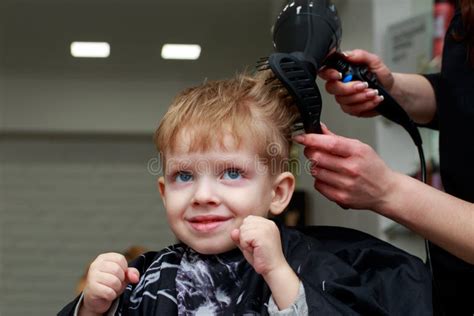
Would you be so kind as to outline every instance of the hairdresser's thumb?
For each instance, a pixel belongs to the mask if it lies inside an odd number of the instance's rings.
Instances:
[[[126,275],[126,279],[127,283],[130,283],[134,284],[138,283],[139,279],[140,279],[140,275],[139,271],[135,268],[127,268]]]
[[[360,63],[369,64],[372,60],[375,55],[364,50],[360,49],[353,49],[355,50],[344,51],[343,54],[346,58],[348,60],[355,63]]]

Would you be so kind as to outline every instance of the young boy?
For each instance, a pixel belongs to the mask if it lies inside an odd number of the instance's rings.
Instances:
[[[163,160],[164,176],[159,178],[158,185],[171,229],[181,243],[160,251],[144,254],[129,267],[121,255],[111,253],[100,255],[91,265],[83,294],[63,310],[59,315],[238,315],[249,314],[294,315],[316,314],[320,315],[357,314],[385,315],[401,309],[390,302],[388,287],[373,277],[375,269],[366,275],[360,275],[357,268],[336,256],[318,249],[318,241],[300,233],[277,225],[266,217],[270,214],[279,215],[288,205],[295,187],[295,179],[287,169],[292,126],[299,117],[290,99],[281,97],[281,91],[265,82],[265,75],[255,76],[241,75],[234,79],[207,83],[184,91],[176,98],[161,122],[154,137]],[[410,268],[398,270],[391,275],[391,287],[414,291],[406,309],[416,315],[429,314],[431,305],[429,277],[420,263],[412,259]]]

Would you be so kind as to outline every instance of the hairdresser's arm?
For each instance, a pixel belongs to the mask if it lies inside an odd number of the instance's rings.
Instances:
[[[305,155],[313,161],[312,174],[316,178],[315,187],[318,191],[329,199],[339,204],[355,209],[369,209],[394,220],[414,231],[467,262],[474,264],[474,204],[459,199],[426,185],[421,182],[410,177],[396,172],[387,167],[383,161],[371,147],[357,140],[350,139],[335,135],[325,129],[325,135],[312,134],[296,137],[295,140],[305,146]]]
[[[372,72],[376,74],[380,84],[392,95],[416,123],[425,124],[432,120],[436,111],[436,103],[435,94],[431,85],[427,79],[421,75],[413,74],[392,73],[389,69],[378,56],[362,50],[356,50],[345,53],[349,61],[358,64],[366,64]],[[327,81],[326,86],[327,92],[335,96],[336,100],[340,105],[343,111],[349,114],[360,117],[371,117],[379,114],[373,109],[384,100],[379,96],[377,91],[367,88],[367,85],[358,81],[344,83],[339,80],[341,76],[335,69],[327,69],[320,72],[319,76]]]
[[[474,265],[474,204],[462,200],[424,184],[417,180],[402,174],[394,173],[393,185],[393,189],[386,198],[388,200],[376,207],[379,213],[394,220],[416,232],[460,258]]]

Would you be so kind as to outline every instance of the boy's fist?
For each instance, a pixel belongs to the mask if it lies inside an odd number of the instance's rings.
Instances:
[[[281,310],[288,308],[293,304],[298,294],[300,283],[299,279],[286,260],[283,253],[279,229],[274,222],[265,218],[257,216],[248,216],[244,220],[239,229],[234,229],[231,233],[231,237],[235,243],[240,249],[248,262],[253,266],[254,270],[262,276],[272,292],[272,296],[278,307]]]
[[[282,251],[280,235],[279,229],[274,222],[263,217],[251,215],[245,218],[239,229],[234,229],[230,236],[243,253],[246,259],[253,267],[255,271],[265,277],[268,274],[287,264]]]
[[[122,294],[124,290],[129,283],[137,283],[140,276],[138,270],[134,268],[128,268],[128,263],[123,255],[116,253],[106,253],[98,256],[91,264],[88,271],[86,285],[83,292],[83,304],[80,308],[79,315],[102,315],[108,310],[115,299]]]

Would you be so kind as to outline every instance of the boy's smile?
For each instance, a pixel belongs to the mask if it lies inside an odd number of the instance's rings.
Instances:
[[[189,153],[186,146],[177,146],[176,151],[165,153],[166,163],[164,178],[160,178],[159,183],[160,190],[167,213],[169,223],[177,238],[198,252],[205,254],[217,254],[233,249],[235,245],[230,236],[233,229],[240,227],[245,217],[252,215],[267,217],[275,197],[274,186],[275,177],[271,175],[266,165],[258,159],[256,152],[252,147],[242,144],[237,148],[229,149],[236,146],[225,146],[226,149],[215,146],[209,151]]]
[[[207,233],[212,232],[212,231],[228,221],[233,217],[227,216],[205,215],[201,216],[196,216],[186,219],[190,224],[192,228],[198,232]]]

